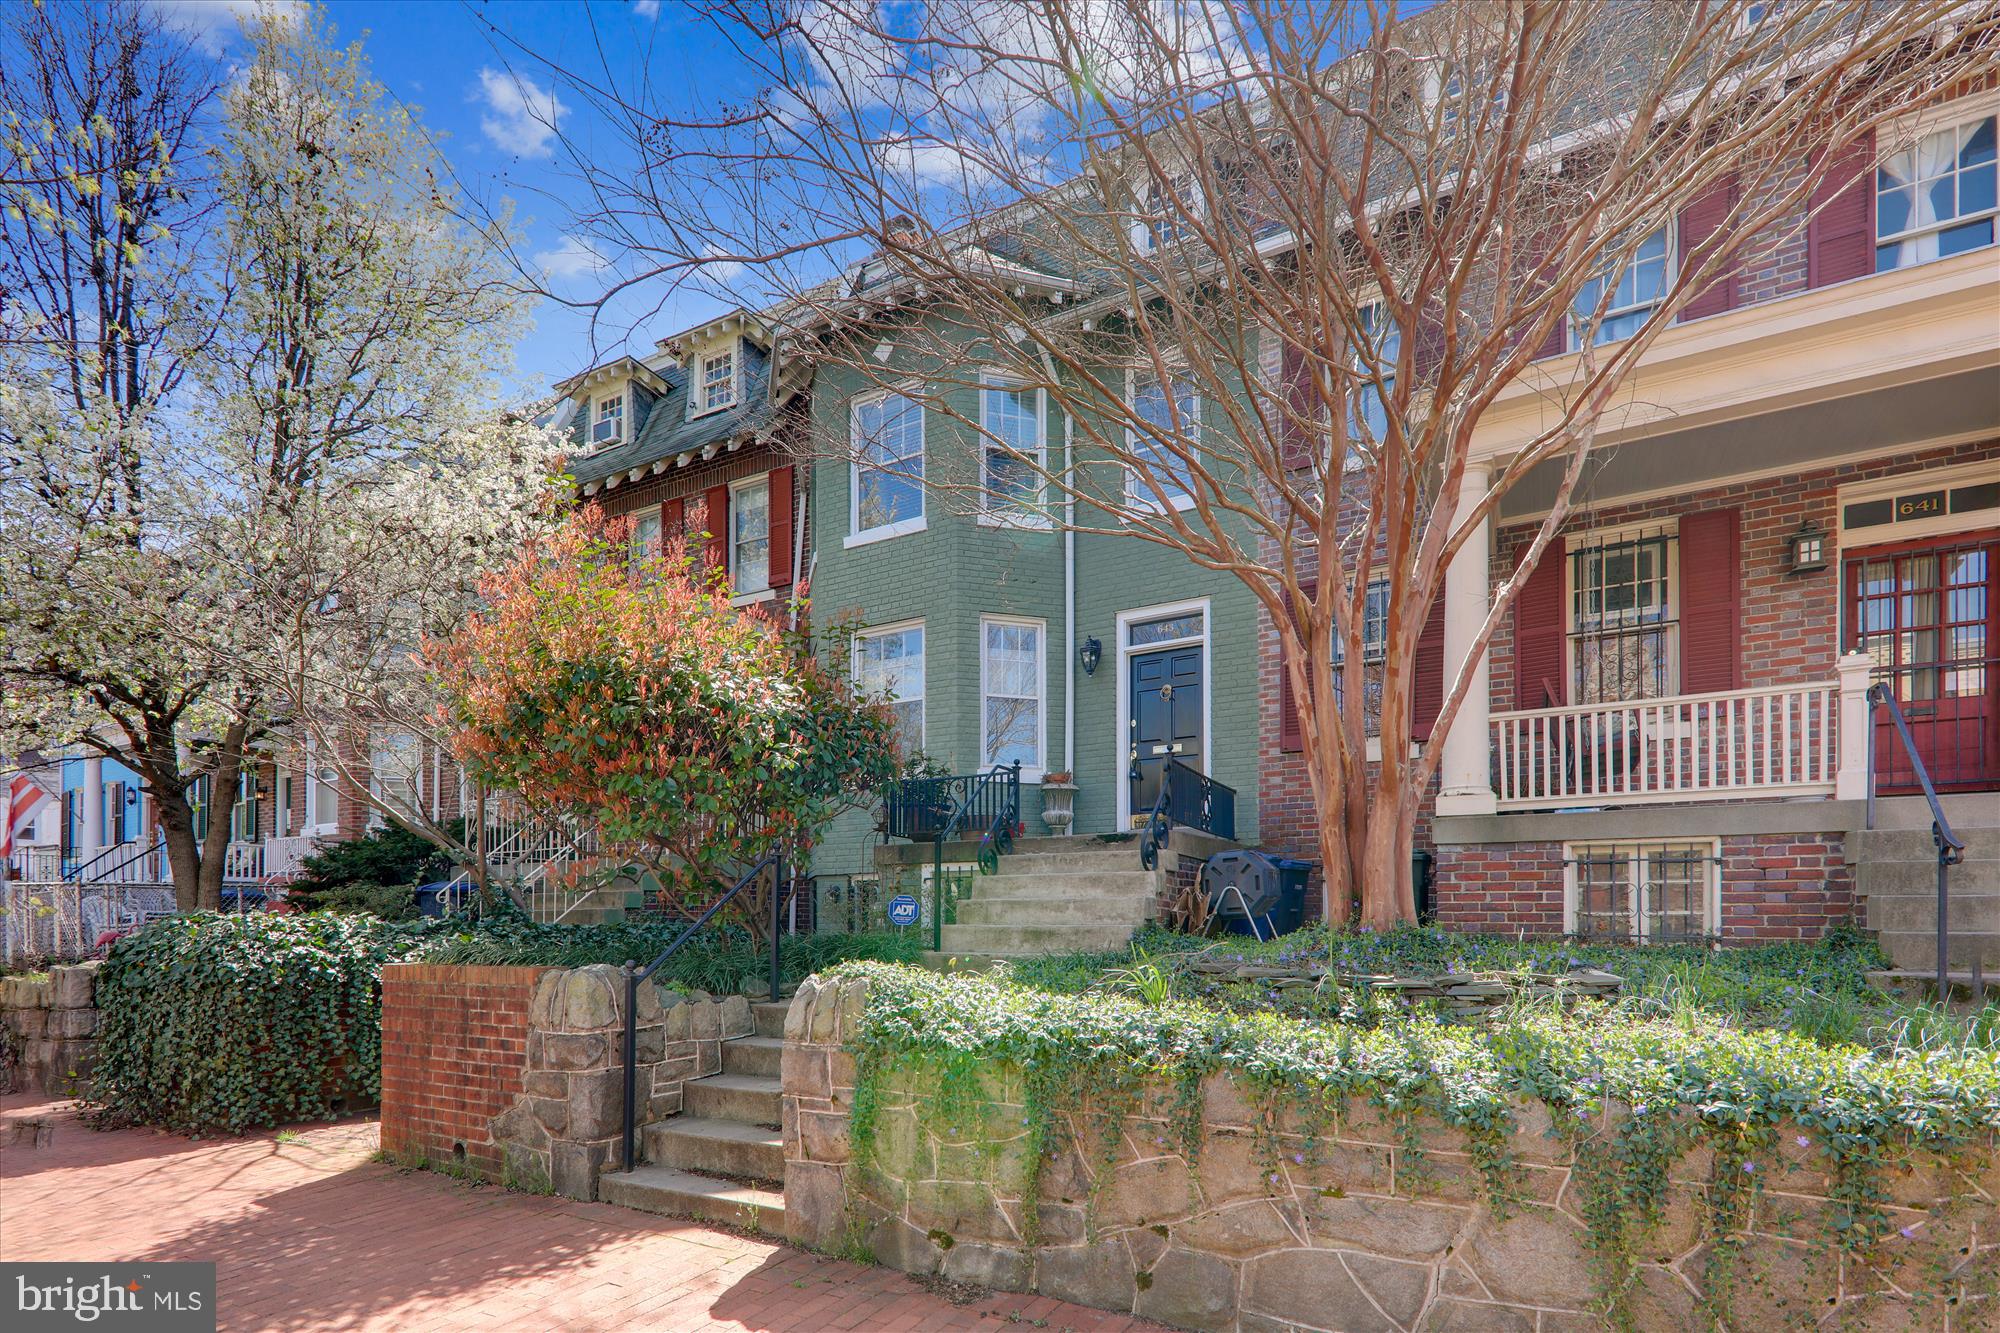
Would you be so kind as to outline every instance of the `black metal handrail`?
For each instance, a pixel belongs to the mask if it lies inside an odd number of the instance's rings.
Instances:
[[[783,847],[779,847],[754,864],[730,889],[714,901],[642,970],[634,959],[624,962],[625,1000],[623,1043],[623,1127],[621,1169],[629,1171],[636,1167],[635,1145],[636,1123],[636,1034],[639,985],[653,976],[712,917],[770,869],[772,886],[770,920],[769,998],[776,1002],[780,993],[779,923],[785,882]]]
[[[974,827],[983,830],[975,858],[981,873],[995,873],[999,855],[1011,848],[1013,832],[1020,822],[1020,762],[1009,765],[998,765],[981,774],[967,775],[970,784],[932,837],[933,857],[931,928],[932,951],[941,950],[943,915],[943,848],[956,832]],[[957,778],[942,781],[958,782]]]
[[[1149,871],[1157,866],[1159,850],[1165,846],[1174,825],[1194,828],[1232,841],[1235,836],[1235,791],[1176,757],[1165,758],[1159,790],[1142,827],[1140,842],[1141,865]]]
[[[1949,1003],[1948,944],[1949,869],[1963,860],[1964,842],[1953,832],[1895,694],[1886,683],[1871,684],[1867,692],[1870,722],[1867,748],[1866,827],[1872,830],[1875,824],[1876,775],[1875,728],[1872,724],[1874,708],[1887,708],[1932,814],[1932,834],[1937,857],[1936,952],[1936,985],[1939,1004]],[[1972,963],[1972,993],[1975,1004],[1983,998],[1983,978],[1979,953],[1975,950]]]
[[[78,863],[62,875],[64,882],[83,883],[88,872],[93,880],[121,870],[155,851],[159,845],[157,840],[136,839],[126,843],[120,843],[105,847],[88,860]],[[98,862],[112,860],[112,864],[98,868]]]

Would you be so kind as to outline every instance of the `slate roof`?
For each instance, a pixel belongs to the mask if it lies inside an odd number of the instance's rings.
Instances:
[[[634,431],[629,441],[588,454],[587,412],[577,412],[568,432],[577,449],[568,465],[579,489],[595,487],[638,469],[653,471],[656,464],[683,465],[700,459],[706,451],[720,452],[740,447],[769,428],[779,415],[770,392],[770,355],[750,341],[738,339],[742,362],[740,399],[735,406],[691,419],[687,417],[688,376],[679,364],[651,367],[668,386],[668,393],[660,398],[642,389],[636,393]]]

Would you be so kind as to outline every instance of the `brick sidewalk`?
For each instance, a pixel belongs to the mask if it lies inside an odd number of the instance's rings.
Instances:
[[[895,1271],[830,1260],[784,1246],[602,1205],[529,1196],[372,1162],[378,1136],[373,1120],[303,1127],[289,1134],[197,1142],[147,1131],[91,1132],[62,1107],[17,1095],[0,1099],[0,1260],[179,1259],[218,1261],[218,1300],[224,1328],[291,1330],[425,1329],[844,1330],[876,1331],[1035,1328],[1110,1331],[1157,1327],[1139,1320],[1036,1297],[994,1293],[958,1307]],[[40,1148],[16,1142],[15,1124],[37,1116],[51,1122],[52,1140]]]

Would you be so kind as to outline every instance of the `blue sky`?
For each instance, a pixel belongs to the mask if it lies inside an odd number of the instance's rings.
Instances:
[[[551,285],[580,300],[603,290],[597,257],[570,239],[570,201],[579,197],[576,179],[565,163],[569,139],[618,152],[538,60],[571,70],[610,70],[622,80],[644,76],[655,89],[699,89],[703,102],[722,91],[729,70],[740,68],[696,13],[674,0],[500,0],[328,0],[324,8],[340,42],[363,40],[376,78],[397,98],[416,110],[469,191],[490,201],[512,199],[526,257],[549,271]],[[718,300],[680,292],[657,314],[648,309],[657,299],[628,301],[594,323],[589,315],[546,300],[535,311],[536,329],[518,349],[515,392],[532,393],[620,350],[649,350],[655,339],[697,323],[722,308]],[[246,0],[155,0],[183,17],[209,49],[227,58],[244,51],[234,15]],[[561,134],[552,134],[545,123],[552,112]]]

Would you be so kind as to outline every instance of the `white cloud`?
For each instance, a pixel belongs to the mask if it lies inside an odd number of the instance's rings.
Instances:
[[[741,273],[745,266],[742,262],[719,258],[728,252],[713,242],[707,242],[702,249],[703,258],[700,269],[703,276],[721,282],[726,282]]]
[[[633,0],[632,8],[637,15],[650,20],[658,17],[661,7],[661,0]]]
[[[554,249],[535,253],[532,260],[547,276],[560,279],[574,278],[602,271],[610,267],[611,260],[600,247],[587,238],[564,234],[560,245]]]
[[[481,118],[481,129],[495,145],[508,152],[525,157],[552,156],[551,142],[561,121],[571,110],[551,91],[518,74],[488,67],[479,70],[479,87],[472,100],[482,101],[489,112]]]
[[[239,32],[244,19],[260,11],[295,20],[304,13],[302,0],[149,0],[150,7],[170,25],[183,31],[203,53],[213,57],[222,56],[230,40]]]

